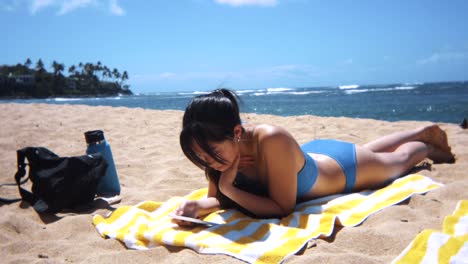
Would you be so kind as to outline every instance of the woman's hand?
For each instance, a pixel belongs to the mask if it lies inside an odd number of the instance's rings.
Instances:
[[[181,203],[181,204],[174,212],[176,215],[189,217],[194,218],[198,218],[211,213],[219,209],[220,204],[216,197],[211,196],[209,191],[209,196],[205,198],[198,200],[187,200]],[[175,219],[172,221],[180,226],[187,227],[192,227],[197,224],[191,222]]]
[[[199,201],[190,200],[186,200],[176,209],[174,213],[177,215],[182,216],[197,218],[199,214],[200,206],[198,202]],[[173,223],[174,222],[180,226],[187,227],[193,226],[195,224],[194,223],[186,221],[175,219],[173,219]]]

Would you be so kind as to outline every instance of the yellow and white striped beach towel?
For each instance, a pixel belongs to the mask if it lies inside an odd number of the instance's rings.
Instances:
[[[445,218],[443,224],[443,232],[438,232],[434,230],[425,230],[420,233],[416,237],[408,246],[392,263],[396,264],[409,263],[413,264],[414,263],[468,263],[468,200],[463,200],[458,202],[457,207],[453,214]]]
[[[427,177],[414,174],[399,179],[382,189],[349,194],[334,195],[298,204],[292,214],[281,219],[253,219],[233,209],[218,211],[207,216],[204,220],[221,224],[210,227],[197,227],[190,229],[177,227],[167,215],[174,211],[184,199],[200,199],[206,196],[207,190],[202,188],[184,197],[174,197],[163,203],[158,202],[146,201],[134,206],[123,206],[118,208],[108,217],[97,215],[93,217],[93,223],[101,236],[116,239],[124,243],[130,249],[146,249],[161,245],[177,246],[190,248],[202,254],[226,254],[250,263],[278,263],[301,250],[310,241],[321,236],[330,236],[333,232],[335,224],[349,227],[358,225],[372,214],[402,201],[415,194],[425,193],[441,186]]]

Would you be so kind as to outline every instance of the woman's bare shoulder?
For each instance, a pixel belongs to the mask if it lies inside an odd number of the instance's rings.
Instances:
[[[291,134],[285,129],[281,127],[273,125],[267,124],[260,124],[255,126],[254,132],[254,136],[257,140],[259,144],[263,146],[280,145],[284,146],[293,143],[295,146],[295,141]]]
[[[265,137],[281,135],[286,136],[290,136],[290,134],[283,128],[282,127],[269,124],[259,124],[254,126],[254,134],[258,137]]]

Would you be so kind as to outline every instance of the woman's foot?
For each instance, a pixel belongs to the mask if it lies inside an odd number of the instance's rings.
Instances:
[[[448,143],[447,133],[438,126],[439,125],[433,124],[435,125],[428,126],[423,129],[421,136],[421,141],[429,145],[429,149],[428,158],[434,161],[434,163],[455,163],[455,155],[451,152],[451,148]]]
[[[449,151],[448,152],[440,149],[432,145],[428,145],[428,155],[427,157],[433,161],[435,163],[455,163],[455,155],[453,154]]]
[[[451,148],[448,143],[448,140],[446,132],[439,127],[439,126],[435,124],[423,128],[423,130],[421,134],[421,141],[427,144],[435,146],[435,147],[447,152],[451,152]]]

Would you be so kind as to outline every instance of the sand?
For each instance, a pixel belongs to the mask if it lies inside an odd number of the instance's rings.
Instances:
[[[179,148],[178,137],[183,112],[123,108],[36,104],[0,104],[0,183],[12,182],[16,169],[16,150],[28,146],[44,146],[61,156],[83,155],[86,148],[83,133],[89,130],[102,129],[112,148],[122,188],[122,205],[133,205],[144,200],[164,201],[173,196],[183,196],[198,188],[205,187],[207,183],[202,172],[186,159]],[[457,157],[456,164],[434,164],[431,171],[423,169],[420,173],[446,185],[425,195],[416,195],[406,202],[386,209],[370,217],[361,226],[339,229],[332,238],[317,240],[316,246],[286,260],[287,263],[388,263],[400,253],[421,230],[428,229],[441,229],[444,216],[451,214],[458,200],[467,199],[468,179],[468,130],[464,130],[455,124],[441,123],[441,127],[447,131],[452,148]],[[82,214],[60,214],[61,218],[39,216],[28,204],[18,202],[10,205],[0,204],[0,253],[3,263],[209,263],[242,263],[232,257],[221,255],[201,255],[189,249],[162,246],[146,251],[127,250],[120,242],[100,237],[92,224],[92,214],[106,214],[106,209],[96,209]],[[283,117],[265,115],[243,114],[242,119],[250,123],[271,123],[286,127],[300,143],[316,138],[335,138],[361,144],[389,133],[425,125],[430,123],[411,121],[389,122],[366,119],[334,118],[309,116]],[[15,197],[19,195],[16,187],[0,187],[0,196]]]

